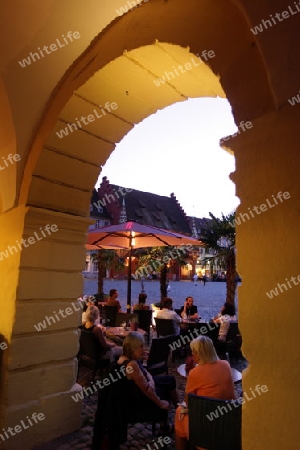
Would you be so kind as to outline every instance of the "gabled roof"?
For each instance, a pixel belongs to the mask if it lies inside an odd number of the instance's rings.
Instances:
[[[119,223],[120,214],[122,209],[122,204],[124,199],[126,211],[126,216],[128,221],[132,220],[142,224],[149,225],[189,235],[191,235],[191,231],[186,214],[177,200],[174,194],[169,197],[159,195],[147,192],[122,187],[114,184],[110,184],[107,178],[103,177],[102,182],[98,190],[97,198],[105,202],[107,210],[111,217],[114,224]]]
[[[118,224],[122,210],[123,200],[125,204],[127,221],[134,221],[139,223],[185,234],[191,236],[193,229],[193,223],[199,238],[202,229],[210,225],[212,219],[206,218],[198,218],[187,216],[176,197],[173,193],[168,197],[132,189],[126,188],[110,183],[107,177],[103,177],[102,182],[97,192],[94,188],[91,203],[94,207],[91,211],[91,216],[95,217],[108,218],[112,221],[112,224]]]
[[[170,197],[162,196],[155,194],[132,189],[131,191],[126,193],[124,197],[126,210],[127,220],[132,220],[140,223],[178,232],[190,235],[191,231],[189,225],[186,215],[176,199],[174,195]],[[116,190],[120,187],[116,185],[110,185]]]
[[[90,216],[94,218],[107,218],[111,220],[111,216],[104,205],[99,201],[99,197],[97,192],[96,189],[93,189],[90,206]]]

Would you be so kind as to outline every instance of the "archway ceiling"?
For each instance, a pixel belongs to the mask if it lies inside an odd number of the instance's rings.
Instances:
[[[208,66],[186,48],[166,43],[156,42],[155,44],[141,47],[123,54],[99,70],[83,85],[75,91],[61,112],[54,128],[41,154],[34,172],[27,204],[86,216],[90,194],[99,173],[100,166],[104,164],[117,143],[138,123],[158,110],[174,103],[197,97],[226,97],[217,77]],[[94,121],[85,125],[81,122],[82,128],[62,138],[55,134],[82,117],[87,116],[95,110],[101,115],[101,108],[106,102],[118,104],[117,109]],[[192,69],[177,75],[158,88],[153,81],[176,68],[192,62]]]
[[[205,63],[186,49],[179,46],[158,42],[153,45],[147,46],[125,53],[120,57],[110,63],[100,70],[81,87],[75,92],[59,115],[59,119],[48,141],[48,146],[68,153],[68,146],[72,154],[85,159],[82,154],[82,150],[87,143],[89,149],[94,146],[93,156],[86,152],[89,157],[88,161],[96,165],[103,164],[111,149],[131,130],[133,126],[158,110],[174,103],[197,97],[226,97],[218,78]],[[104,106],[106,102],[117,102],[118,108],[105,116],[86,125],[82,125],[82,130],[76,131],[61,139],[55,134],[69,123],[76,123],[75,119],[92,113],[95,108],[101,116],[100,106]],[[163,76],[165,72],[172,72],[179,64],[183,66],[192,60],[194,61],[192,69],[173,78],[160,87],[155,85],[154,80]],[[65,144],[69,140],[72,145]],[[76,135],[76,139],[71,138]]]

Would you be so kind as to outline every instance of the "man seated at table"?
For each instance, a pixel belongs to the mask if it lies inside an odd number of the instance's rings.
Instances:
[[[111,289],[109,293],[109,298],[106,304],[108,305],[106,306],[116,306],[117,308],[117,312],[121,312],[121,306],[119,301],[117,300],[118,296],[118,290],[114,289]]]
[[[182,323],[182,319],[175,311],[174,312],[172,307],[173,301],[171,298],[167,297],[163,299],[162,304],[162,309],[156,312],[156,318],[173,320],[173,323],[175,335],[179,335],[180,333],[180,328],[179,324]]]
[[[193,304],[194,301],[193,297],[189,296],[190,297],[187,297],[185,301],[184,306],[181,307],[180,314],[183,319],[199,319],[198,311],[197,310],[197,306]]]

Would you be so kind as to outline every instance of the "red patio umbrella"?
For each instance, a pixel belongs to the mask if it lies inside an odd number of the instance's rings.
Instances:
[[[137,223],[137,222],[131,221],[96,229],[93,230],[88,233],[87,247],[95,249],[96,248],[101,249],[102,245],[108,248],[129,248],[128,282],[127,297],[127,307],[130,311],[131,303],[131,271],[132,249],[137,248],[163,246],[168,246],[197,245],[201,245],[201,242],[196,239],[189,236],[150,226]]]

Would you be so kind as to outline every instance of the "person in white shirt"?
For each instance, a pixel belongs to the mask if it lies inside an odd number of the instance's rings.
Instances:
[[[179,324],[182,323],[182,319],[175,311],[174,312],[172,307],[173,301],[170,297],[166,297],[162,302],[162,309],[156,312],[156,316],[157,318],[173,320],[174,330],[176,335],[180,335],[180,328]]]
[[[235,307],[235,305],[231,303],[227,302],[225,302],[223,307],[218,315],[214,317],[213,321],[216,323],[220,323],[219,335],[218,337],[219,341],[225,342],[229,328],[231,322],[237,322]]]

